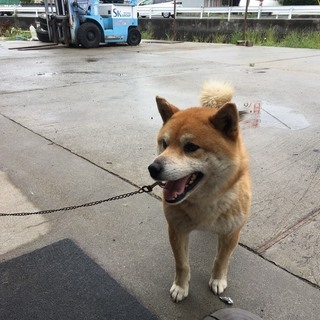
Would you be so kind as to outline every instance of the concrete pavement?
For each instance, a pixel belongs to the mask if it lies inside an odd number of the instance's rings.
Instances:
[[[320,204],[320,109],[319,104],[320,54],[318,50],[220,45],[192,43],[174,43],[144,42],[138,47],[116,46],[87,50],[64,48],[30,51],[9,50],[10,47],[26,46],[26,42],[0,42],[1,79],[0,92],[0,164],[1,178],[0,212],[53,208],[95,200],[135,190],[137,186],[151,183],[146,167],[156,155],[155,138],[161,123],[154,100],[155,95],[163,96],[179,107],[198,105],[199,92],[202,81],[212,78],[230,81],[235,85],[235,100],[239,107],[251,111],[251,117],[243,125],[243,134],[250,154],[254,196],[251,217],[242,234],[241,245],[237,249],[231,262],[228,288],[225,294],[232,297],[236,306],[255,313],[264,319],[318,319],[320,312],[320,246],[319,242]],[[173,260],[166,233],[166,225],[159,200],[160,190],[155,190],[154,196],[146,194],[70,213],[26,218],[2,218],[0,226],[1,262],[64,238],[71,238],[92,258],[161,319],[199,319],[224,306],[208,289],[209,273],[215,249],[213,236],[203,233],[194,233],[191,242],[191,261],[192,275],[190,295],[186,301],[176,305],[171,302],[168,293],[173,278]]]

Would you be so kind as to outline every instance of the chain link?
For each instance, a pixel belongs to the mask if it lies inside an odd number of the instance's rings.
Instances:
[[[0,213],[0,217],[9,216],[22,216],[39,215],[43,215],[56,212],[67,211],[75,210],[75,209],[94,206],[102,203],[112,201],[119,200],[133,196],[137,194],[148,193],[152,192],[153,188],[158,185],[163,188],[163,186],[162,182],[157,181],[151,185],[146,185],[135,191],[120,195],[115,196],[102,200],[95,201],[78,205],[65,207],[57,209],[52,209],[33,212],[27,212],[5,213]]]

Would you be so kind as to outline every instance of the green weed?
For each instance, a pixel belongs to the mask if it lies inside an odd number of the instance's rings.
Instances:
[[[20,28],[14,27],[11,26],[3,23],[3,24],[0,25],[0,37],[2,37],[6,39],[7,40],[16,40],[17,36],[18,37],[25,39],[29,39],[31,38],[31,34],[29,30],[24,30]]]
[[[253,41],[254,45],[267,46],[276,46],[296,48],[307,48],[320,49],[320,32],[290,32],[287,34],[282,36],[278,36],[275,28],[272,27],[265,31],[248,30],[246,34],[246,39],[243,39],[243,33],[239,32],[232,34],[231,39],[229,43],[236,44],[238,40],[248,40]]]
[[[152,31],[146,30],[148,31],[141,31],[141,33],[142,39],[149,40],[154,39],[154,36]]]
[[[227,43],[227,35],[223,34],[217,34],[213,36],[212,42],[215,43]]]
[[[306,48],[316,49],[320,49],[320,32],[292,32],[287,35],[280,41],[279,41],[278,45],[282,47]]]

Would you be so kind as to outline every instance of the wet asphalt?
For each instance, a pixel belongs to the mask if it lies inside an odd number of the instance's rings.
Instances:
[[[40,45],[36,42],[0,41],[1,82],[0,87],[0,212],[30,211],[61,207],[102,199],[136,190],[140,186],[152,183],[147,168],[156,155],[156,134],[162,123],[155,104],[155,95],[161,95],[180,108],[198,105],[201,84],[208,79],[232,81],[236,90],[234,100],[240,109],[248,110],[250,115],[242,125],[244,139],[249,152],[253,189],[252,215],[242,233],[241,241],[232,258],[226,295],[232,297],[235,307],[245,309],[265,319],[318,319],[320,312],[320,169],[320,50],[261,47],[245,47],[229,45],[143,41],[138,47],[120,46],[104,46],[88,50],[61,47],[33,50],[17,50],[12,48]],[[226,306],[208,289],[209,274],[217,240],[211,234],[196,232],[191,237],[191,279],[189,296],[183,303],[175,304],[170,300],[169,291],[173,277],[173,259],[167,237],[167,226],[161,210],[160,188],[156,187],[152,194],[142,194],[101,205],[70,212],[23,218],[1,218],[0,231],[0,262],[5,261],[66,238],[73,241],[147,308],[161,319],[202,319],[208,314]]]

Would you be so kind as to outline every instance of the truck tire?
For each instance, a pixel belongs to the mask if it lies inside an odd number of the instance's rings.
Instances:
[[[172,16],[170,12],[163,12],[162,14],[163,18],[170,18]]]
[[[77,33],[77,37],[79,44],[86,48],[94,48],[98,47],[100,42],[101,42],[101,32],[99,27],[95,24],[91,22],[86,22],[79,26]]]
[[[46,43],[51,42],[49,38],[49,35],[47,30],[42,30],[41,28],[37,28],[36,30],[37,36],[39,41],[44,42]]]
[[[128,34],[127,43],[132,46],[135,46],[140,44],[141,40],[141,34],[138,29],[134,28],[130,28]]]
[[[47,22],[45,17],[39,16],[38,19],[40,26],[40,28],[44,30],[48,30]]]

